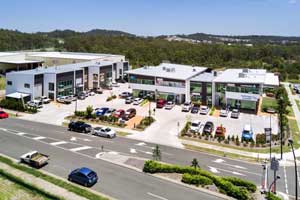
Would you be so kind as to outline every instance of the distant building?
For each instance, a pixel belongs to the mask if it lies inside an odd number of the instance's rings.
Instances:
[[[58,66],[67,64],[71,64],[90,61],[96,60],[99,61],[107,61],[120,62],[125,61],[125,56],[121,55],[104,54],[86,53],[62,52],[0,52],[0,73],[5,74],[6,72],[15,71],[34,69],[41,66],[47,66],[49,67],[54,66]]]

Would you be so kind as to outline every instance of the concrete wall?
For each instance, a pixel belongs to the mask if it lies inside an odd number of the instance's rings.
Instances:
[[[34,93],[34,75],[32,74],[27,74],[11,73],[7,73],[6,78],[7,81],[12,81],[12,85],[6,85],[6,94],[10,94],[15,92],[19,92],[29,94],[31,95],[31,99],[33,99]],[[30,88],[25,88],[24,85],[26,83],[30,84]]]
[[[57,88],[56,81],[56,74],[54,73],[48,73],[44,74],[44,96],[45,96],[49,97],[49,93],[53,93],[54,99],[56,99],[56,86]],[[49,83],[54,83],[54,91],[49,91]]]

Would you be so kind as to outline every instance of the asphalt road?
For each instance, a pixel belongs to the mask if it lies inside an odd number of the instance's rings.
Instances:
[[[52,158],[51,164],[45,167],[45,169],[60,176],[65,177],[71,169],[84,165],[92,168],[100,172],[101,182],[94,187],[99,191],[120,199],[132,199],[132,197],[138,197],[135,199],[156,199],[148,193],[154,194],[167,199],[198,199],[203,195],[207,195],[194,190],[156,179],[150,176],[112,164],[106,162],[101,160],[96,160],[95,155],[100,151],[101,145],[107,151],[133,156],[150,159],[152,155],[152,149],[156,144],[146,143],[121,137],[110,139],[102,138],[84,134],[67,131],[65,127],[56,126],[17,119],[0,120],[0,127],[13,130],[16,132],[24,132],[29,139],[13,134],[1,131],[0,139],[1,145],[0,152],[13,157],[17,158],[22,154],[27,151],[35,149],[44,152],[49,152]],[[196,157],[201,167],[210,171],[218,175],[235,176],[255,182],[259,186],[261,182],[262,169],[261,164],[250,163],[202,153],[160,145],[162,156],[162,161],[175,164],[186,165],[190,165],[192,159]],[[279,191],[292,195],[294,194],[293,177],[293,167],[281,167],[279,173],[282,178],[278,182],[277,187]],[[92,149],[82,150],[75,152],[66,151],[57,147],[62,147],[68,149],[80,148],[84,146],[92,147]],[[54,146],[45,145],[43,142],[49,143],[63,141],[68,143]],[[71,142],[72,138],[76,138],[76,145]],[[30,138],[36,138],[37,136],[45,138],[36,140]],[[213,197],[205,196],[205,199],[216,199]],[[189,193],[188,197],[182,194],[186,192]]]

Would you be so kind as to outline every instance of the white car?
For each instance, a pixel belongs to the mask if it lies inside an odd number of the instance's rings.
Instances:
[[[192,120],[190,127],[190,132],[195,133],[199,133],[200,132],[201,122],[197,120],[193,121]]]
[[[169,109],[168,110],[172,109],[175,105],[176,104],[172,101],[168,101],[165,105],[165,109]]]
[[[93,135],[99,136],[103,137],[112,138],[116,137],[116,132],[110,128],[106,127],[95,127],[93,130]]]
[[[200,106],[200,114],[206,115],[206,113],[207,115],[209,111],[209,107],[207,106]]]
[[[117,110],[113,108],[110,108],[109,111],[108,109],[104,115],[105,116],[109,117],[110,116]]]
[[[182,112],[189,112],[191,110],[192,104],[189,102],[185,102],[182,107]]]
[[[223,117],[227,117],[229,113],[229,110],[227,109],[221,109],[220,112],[220,116]]]
[[[139,98],[135,98],[133,102],[133,105],[140,105],[138,104],[142,103],[143,99]]]
[[[95,96],[95,92],[91,91],[89,94],[89,96]]]
[[[42,108],[43,107],[42,103],[43,105],[42,101],[36,100],[31,101],[27,102],[27,105],[31,107]]]
[[[45,96],[41,96],[39,99],[41,100],[43,104],[47,104],[51,102],[51,99],[50,99]]]

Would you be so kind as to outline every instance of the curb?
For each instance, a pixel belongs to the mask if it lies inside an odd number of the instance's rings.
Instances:
[[[84,187],[80,185],[78,185],[68,181],[68,180],[56,175],[46,171],[42,169],[37,170],[49,176],[51,176],[57,179],[59,179],[63,181],[76,187],[78,187],[82,189],[86,190],[97,195],[101,196],[105,198],[108,198],[110,200],[118,200],[110,196],[97,191],[93,190],[89,188]],[[11,160],[15,163],[18,164],[18,160],[8,156],[1,153],[0,152],[0,156],[4,157]],[[87,198],[83,197],[81,198],[85,198],[85,199]],[[45,180],[41,178],[40,178],[40,179]],[[36,177],[38,178],[40,177]],[[69,192],[71,192],[70,190]]]

